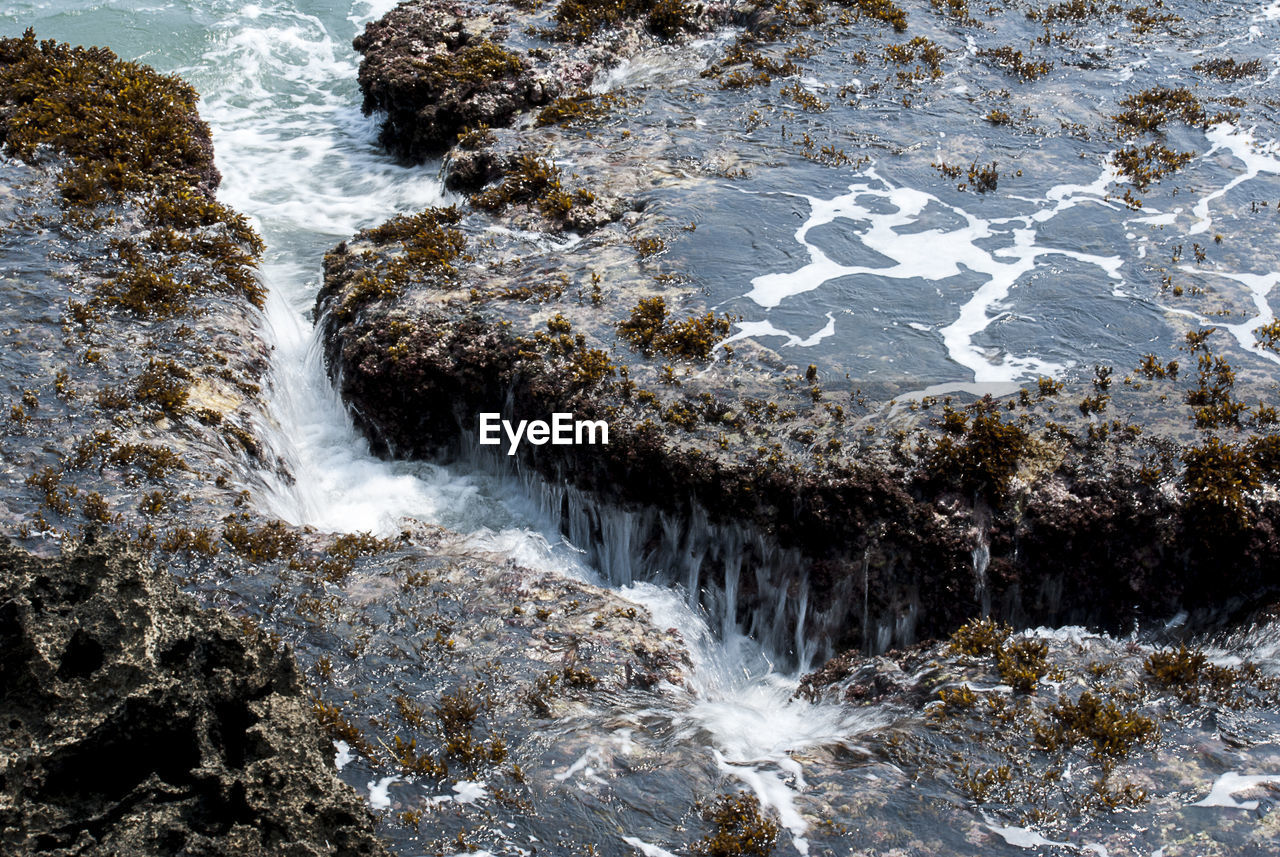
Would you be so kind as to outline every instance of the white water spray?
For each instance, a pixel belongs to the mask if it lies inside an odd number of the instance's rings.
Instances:
[[[265,513],[325,531],[395,533],[404,518],[416,518],[470,533],[471,547],[531,566],[609,586],[649,608],[659,625],[679,628],[694,660],[691,698],[670,716],[685,735],[706,746],[727,773],[776,810],[802,854],[806,825],[795,803],[804,786],[801,768],[790,754],[821,744],[844,743],[871,724],[830,707],[792,699],[799,673],[778,673],[760,642],[741,633],[734,615],[743,553],[728,551],[712,632],[698,602],[700,553],[709,550],[717,534],[708,526],[688,528],[704,534],[702,543],[683,541],[662,557],[684,592],[637,580],[648,573],[637,565],[639,513],[607,514],[604,538],[589,556],[570,543],[590,539],[572,525],[586,519],[588,499],[577,495],[569,542],[558,536],[561,522],[510,477],[421,463],[384,461],[375,457],[352,423],[325,372],[321,344],[309,316],[318,286],[321,253],[357,230],[442,201],[443,193],[430,168],[405,169],[392,164],[374,143],[375,126],[358,115],[353,87],[356,66],[340,46],[350,38],[322,20],[282,4],[247,8],[219,25],[223,32],[200,66],[182,72],[207,90],[202,113],[211,124],[224,178],[221,199],[252,217],[270,247],[261,272],[269,291],[262,335],[273,348],[270,424],[259,427],[296,477],[291,483],[264,472],[268,487],[257,499]],[[802,666],[819,654],[804,642],[804,603],[799,621],[775,623],[793,629],[789,639],[774,641],[783,649],[794,646]],[[771,565],[797,567],[797,559],[778,554]],[[760,619],[756,629],[763,639],[778,636]],[[731,534],[740,546],[751,539],[744,527]],[[757,585],[769,585],[769,575],[758,572]],[[774,599],[785,610],[785,591]]]

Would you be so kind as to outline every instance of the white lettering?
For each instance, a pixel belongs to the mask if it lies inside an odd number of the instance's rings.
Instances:
[[[584,443],[583,436],[587,436],[585,443],[593,445],[597,443],[596,432],[598,428],[602,437],[599,443],[607,445],[609,441],[608,423],[603,420],[591,421],[583,420],[577,422],[575,428],[575,443],[580,445]]]
[[[515,432],[513,432],[509,421],[503,420],[502,424],[504,431],[507,435],[510,441],[508,456],[514,455],[526,427],[527,421],[522,420],[518,425]]]
[[[571,433],[571,425],[573,417],[571,413],[558,412],[553,415],[553,432],[551,441],[553,445],[568,445],[573,443],[573,436]]]
[[[479,415],[480,421],[480,429],[479,444],[484,445],[500,445],[501,413],[483,413]]]
[[[574,420],[573,414],[565,412],[554,413],[550,422],[539,420],[522,420],[517,423],[503,419],[500,413],[486,412],[479,414],[479,444],[484,445],[500,445],[504,434],[508,444],[507,455],[514,455],[523,440],[538,446],[549,442],[555,445],[609,444],[609,427],[606,421]]]

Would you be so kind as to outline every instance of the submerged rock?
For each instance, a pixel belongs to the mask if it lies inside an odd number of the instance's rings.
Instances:
[[[5,654],[0,681],[0,715],[4,722],[3,796],[0,800],[0,837],[6,854],[203,854],[378,855],[386,853],[375,836],[373,818],[355,793],[337,779],[328,742],[320,735],[291,656],[272,647],[253,626],[197,607],[193,599],[178,592],[173,578],[120,538],[92,536],[55,558],[37,558],[5,542],[0,548],[0,636]]]
[[[1110,853],[1227,854],[1280,854],[1274,838],[1275,743],[1280,727],[1275,707],[1280,689],[1272,664],[1258,665],[1231,653],[1135,638],[1117,639],[1073,627],[1016,634],[1006,624],[977,620],[962,626],[947,642],[923,644],[877,657],[846,651],[803,679],[797,695],[849,710],[888,713],[892,719],[863,745],[875,764],[892,768],[905,790],[920,796],[901,799],[890,822],[880,813],[862,817],[854,840],[876,841],[906,815],[913,830],[928,829],[958,807],[973,815],[970,823],[951,818],[944,826],[957,830],[969,827],[967,842],[948,843],[947,854],[984,854],[1030,842],[1085,851],[1102,847]],[[846,783],[816,783],[816,789],[845,801],[861,790]],[[1238,812],[1229,793],[1267,805],[1257,814]],[[1238,771],[1262,772],[1244,778]]]
[[[2,553],[3,696],[7,790],[0,800],[0,850],[17,853],[382,854],[374,829],[391,844],[422,851],[415,818],[431,811],[451,818],[423,830],[456,836],[478,796],[452,810],[428,799],[466,777],[487,778],[507,811],[552,839],[555,802],[575,799],[528,723],[573,723],[580,733],[563,744],[590,749],[592,719],[635,716],[685,680],[689,656],[678,633],[656,625],[646,611],[595,585],[522,567],[444,530],[407,521],[394,537],[324,534],[263,515],[257,505],[287,489],[294,475],[271,444],[269,355],[258,312],[265,290],[255,271],[263,245],[244,217],[212,199],[217,175],[188,85],[99,50],[39,41],[32,35],[0,42],[0,116],[10,159],[0,160],[0,299],[23,324],[1,330],[0,380],[4,381],[0,532],[44,560],[7,546]],[[372,820],[363,802],[333,775],[334,745],[344,748],[341,777],[391,812]],[[76,133],[59,134],[41,111],[53,112]]]
[[[1199,371],[1147,354],[1131,372],[1103,365],[1063,382],[1031,375],[1023,388],[960,383],[935,396],[891,367],[905,343],[861,361],[829,349],[811,364],[795,355],[835,328],[805,340],[774,327],[784,298],[799,301],[826,266],[893,279],[895,268],[927,269],[910,258],[884,258],[893,235],[924,255],[920,237],[960,247],[937,276],[901,275],[954,318],[957,284],[978,261],[998,275],[1018,247],[998,248],[989,201],[1014,178],[974,159],[968,173],[917,149],[918,101],[948,105],[961,129],[938,146],[978,145],[961,96],[939,81],[981,35],[982,79],[995,86],[1014,72],[1026,87],[999,96],[1023,103],[1054,64],[1028,58],[999,42],[1030,27],[1023,15],[951,4],[929,11],[924,35],[899,35],[908,18],[894,3],[780,4],[768,13],[741,15],[735,40],[632,54],[635,78],[596,76],[594,86],[510,129],[470,129],[445,159],[445,182],[473,192],[466,205],[403,217],[357,235],[330,253],[316,314],[324,319],[329,368],[373,444],[400,456],[464,455],[511,468],[560,515],[562,528],[621,580],[647,575],[689,586],[724,621],[769,637],[797,658],[855,643],[879,650],[946,633],[968,618],[989,613],[1019,624],[1089,623],[1115,629],[1187,608],[1203,623],[1245,615],[1276,592],[1277,524],[1273,385],[1260,359],[1236,379],[1227,335],[1173,324],[1169,335]],[[786,293],[721,282],[719,268],[741,266],[735,241],[769,243],[769,230],[806,210],[789,202],[756,221],[752,207],[806,196],[790,188],[803,175],[820,187],[853,180],[848,197],[806,199],[812,212],[827,205],[830,218],[801,230],[874,222],[842,259],[815,256],[817,238],[778,252]],[[513,423],[565,413],[610,424],[610,445],[478,446],[478,414],[499,412]],[[1150,120],[1202,127],[1209,115],[1192,94],[1157,88],[1118,100],[1114,114],[1091,107],[1097,135],[1134,134],[1126,104]],[[1016,131],[1100,164],[1104,179],[1082,199],[1115,210],[1108,152],[1065,121],[1061,129]],[[1012,217],[1031,229],[1076,206],[1060,196],[1086,187],[1075,174],[1034,186],[1047,207]],[[489,5],[527,42],[554,53],[566,35],[541,28],[543,12]],[[996,347],[949,347],[938,363],[967,359],[965,374],[994,375]],[[1066,67],[1086,68],[1087,45],[1067,39],[1044,48]],[[918,183],[930,171],[930,192],[894,184],[872,154]],[[616,561],[609,540],[624,532],[628,558]],[[747,323],[733,311],[762,309],[766,320]],[[1085,228],[1077,257],[1096,260]],[[707,212],[724,202],[743,224]],[[871,351],[885,329],[868,322]],[[1064,235],[1035,250],[1054,255]],[[765,345],[775,335],[791,337],[782,349]],[[979,311],[991,328],[996,303]],[[937,334],[943,322],[909,327]],[[864,118],[876,131],[852,130]]]

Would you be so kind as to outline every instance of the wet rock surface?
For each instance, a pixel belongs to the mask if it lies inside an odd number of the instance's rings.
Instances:
[[[5,841],[18,853],[382,854],[367,805],[334,775],[334,738],[347,750],[340,775],[367,799],[372,785],[389,780],[379,836],[416,849],[424,837],[398,813],[423,814],[426,798],[470,776],[488,776],[514,816],[542,824],[527,795],[550,807],[564,792],[545,746],[526,740],[529,721],[578,723],[646,710],[660,687],[682,690],[689,658],[678,633],[655,626],[645,610],[594,585],[520,567],[497,552],[448,532],[411,522],[397,538],[316,533],[259,512],[294,479],[290,466],[271,446],[269,348],[261,334],[260,240],[241,215],[215,201],[207,135],[186,85],[104,52],[76,49],[30,36],[0,43],[6,121],[16,128],[33,110],[62,109],[64,123],[91,122],[110,106],[123,134],[45,139],[29,151],[10,147],[0,166],[0,296],[13,313],[0,357],[3,393],[1,527],[14,546],[4,548],[5,720]],[[138,144],[174,156],[139,176]],[[470,823],[463,803],[440,828],[451,839]],[[588,745],[589,726],[562,746]]]
[[[866,181],[850,220],[871,219],[898,199],[878,163],[900,161],[934,173],[930,206],[995,193],[995,177],[947,167],[953,150],[978,140],[969,126],[928,158],[888,122],[875,125],[892,139],[856,129],[857,118],[894,110],[913,123],[913,103],[940,104],[951,97],[940,82],[961,38],[974,38],[990,73],[1023,80],[992,96],[1030,104],[1049,68],[1089,69],[1085,22],[1060,9],[1049,16],[1063,32],[1027,57],[1002,43],[1027,33],[1028,16],[950,7],[910,12],[927,36],[900,35],[893,3],[825,6],[784,5],[713,42],[634,55],[635,81],[598,75],[595,90],[574,95],[573,109],[534,114],[521,126],[464,133],[445,160],[446,182],[474,191],[466,204],[369,229],[330,253],[317,311],[325,315],[329,367],[371,441],[397,456],[457,454],[502,460],[507,447],[477,448],[478,413],[499,411],[512,422],[564,412],[610,424],[609,446],[521,446],[513,457],[547,482],[585,492],[584,511],[564,513],[563,525],[605,555],[600,535],[622,517],[633,522],[634,571],[689,582],[736,603],[728,615],[757,632],[772,624],[773,594],[787,592],[783,639],[798,627],[816,645],[889,647],[948,632],[968,617],[990,611],[1019,625],[1084,622],[1114,629],[1190,606],[1204,623],[1245,614],[1275,591],[1276,524],[1269,363],[1250,354],[1237,379],[1232,337],[1172,321],[1170,355],[1078,372],[1063,384],[1045,377],[1018,385],[943,385],[939,393],[853,374],[854,355],[823,352],[809,365],[740,322],[744,299],[707,299],[719,267],[733,265],[730,226],[706,209],[738,194],[786,196],[786,180],[809,168]],[[1105,160],[1089,134],[1118,144],[1166,123],[1208,127],[1212,100],[1156,87],[1089,116],[1089,130],[1018,127],[1018,134]],[[1140,208],[1134,189],[1157,193],[1154,179],[1127,186],[1106,170],[1093,205]],[[489,5],[530,40],[543,13]],[[1134,20],[1146,37],[1194,41],[1193,35]],[[865,76],[835,92],[830,85],[852,62]],[[1142,277],[1175,270],[1184,248],[1169,246],[1173,266],[1151,264]],[[1050,202],[1074,191],[1048,188],[1035,189]],[[937,245],[971,240],[943,229]],[[1057,214],[1057,208],[1027,217],[1028,227]],[[753,530],[750,538],[723,537],[739,525]],[[955,202],[953,215],[978,218]],[[976,357],[979,379],[992,364]],[[844,110],[850,129],[829,117]]]
[[[875,657],[847,651],[801,681],[800,696],[838,701],[850,710],[891,712],[892,722],[864,741],[870,769],[892,771],[889,776],[933,806],[931,811],[907,797],[897,809],[912,818],[918,812],[945,812],[942,794],[979,809],[980,820],[968,825],[967,842],[934,843],[950,854],[989,853],[986,849],[1044,847],[1142,854],[1164,847],[1166,854],[1273,854],[1272,821],[1246,818],[1238,803],[1258,797],[1254,807],[1274,805],[1275,783],[1271,774],[1248,779],[1240,771],[1273,770],[1276,759],[1276,675],[1230,650],[1107,637],[1076,627],[1014,634],[999,622],[969,622],[944,643],[925,644]],[[855,841],[889,836],[902,843],[903,832],[879,820],[887,806],[854,802],[848,827]],[[961,831],[967,824],[955,819],[945,826]],[[930,827],[917,819],[913,830]]]
[[[462,132],[509,126],[528,111],[548,106],[561,95],[574,95],[589,85],[596,72],[620,62],[646,45],[686,38],[730,17],[725,4],[693,4],[658,2],[566,3],[542,12],[532,3],[520,15],[504,4],[463,4],[433,0],[418,0],[400,5],[367,27],[353,45],[363,57],[359,73],[364,112],[384,114],[381,142],[395,154],[415,161],[438,155],[451,148]],[[527,36],[539,32],[552,39],[552,46],[530,47]]]
[[[1018,623],[1075,618],[1118,626],[1198,599],[1222,611],[1178,618],[1207,623],[1265,602],[1271,572],[1274,454],[1268,434],[1269,375],[1232,345],[1253,330],[1226,290],[1164,297],[1156,278],[1186,275],[1174,239],[1142,246],[1156,262],[1125,286],[1186,315],[1135,370],[1089,371],[1001,397],[906,395],[901,376],[861,385],[857,350],[806,359],[762,333],[725,341],[750,306],[714,298],[715,246],[751,244],[702,202],[751,197],[751,226],[767,223],[804,171],[865,167],[854,145],[938,175],[929,198],[948,233],[990,227],[993,178],[973,146],[989,133],[1046,140],[1025,163],[1050,164],[1088,134],[1114,133],[1085,93],[1065,111],[1090,127],[1037,127],[1016,105],[1034,105],[1049,63],[1099,69],[1083,5],[1038,9],[856,2],[780,4],[744,19],[745,31],[673,48],[684,35],[649,31],[659,4],[608,4],[601,33],[569,28],[545,39],[551,47],[632,57],[606,93],[571,92],[541,108],[502,101],[509,79],[471,100],[513,109],[515,128],[472,129],[449,156],[446,177],[472,199],[364,232],[330,255],[325,295],[331,362],[370,437],[392,454],[454,452],[520,483],[609,579],[678,581],[666,598],[706,606],[705,641],[666,629],[670,606],[649,583],[615,592],[508,560],[504,533],[455,534],[406,521],[400,535],[327,535],[266,518],[254,509],[292,476],[269,446],[264,345],[254,332],[254,237],[230,211],[204,205],[198,155],[187,179],[139,196],[56,139],[5,164],[5,297],[32,321],[6,331],[5,530],[48,557],[96,525],[124,530],[141,551],[163,559],[188,592],[267,635],[262,664],[289,645],[343,778],[380,813],[379,831],[400,853],[731,854],[754,842],[754,853],[1023,854],[1027,843],[1124,853],[1269,854],[1274,837],[1275,679],[1243,665],[1277,638],[1270,619],[1201,656],[1140,635],[1121,640],[1070,630],[1014,636],[995,626],[948,644],[889,650],[987,611]],[[789,703],[723,692],[744,661],[690,666],[696,642],[732,640],[737,625],[799,661],[848,642],[861,648],[833,660]],[[524,445],[519,456],[474,446],[476,410],[540,418],[561,407],[612,421],[615,443],[592,451]],[[974,75],[1008,114],[917,152],[921,117],[965,99],[955,79],[935,84],[934,68]],[[424,26],[434,50],[469,28],[514,51],[562,7],[522,13],[468,6]],[[1164,123],[1189,146],[1204,119],[1182,93],[1136,94],[1101,99],[1136,127]],[[1098,178],[1072,171],[1030,188],[1050,219],[1079,207],[1127,208],[1108,181],[1080,197],[1060,185]],[[1266,224],[1233,196],[1230,233],[1186,258],[1231,262]],[[1097,9],[1137,38],[1204,40],[1184,19]],[[1160,207],[1159,170],[1197,169],[1172,150],[1122,158]],[[867,218],[895,209],[905,188],[867,173],[835,174],[860,186]],[[853,97],[805,81],[855,54],[845,36],[866,50]],[[53,682],[79,682],[93,651],[71,632]],[[1234,177],[1225,149],[1200,161],[1215,189]],[[876,130],[848,130],[820,118],[848,107]],[[216,697],[229,685],[189,682],[180,701]],[[5,45],[5,63],[37,63],[34,44]],[[199,777],[168,763],[155,766],[158,785]],[[237,745],[229,726],[204,744],[225,755]],[[1077,34],[1035,42],[1045,21]],[[1107,229],[1086,223],[1081,242],[1106,242]],[[151,828],[126,823],[119,837],[147,837]],[[808,201],[782,214],[804,221]]]
[[[387,853],[374,834],[374,820],[361,799],[337,778],[328,741],[319,733],[292,658],[274,647],[252,626],[215,612],[199,610],[191,597],[179,592],[169,572],[151,566],[143,554],[118,537],[93,536],[57,557],[38,558],[7,543],[0,545],[0,575],[3,603],[0,631],[5,652],[0,707],[4,720],[4,796],[0,800],[4,848],[9,854],[214,854],[379,855]]]

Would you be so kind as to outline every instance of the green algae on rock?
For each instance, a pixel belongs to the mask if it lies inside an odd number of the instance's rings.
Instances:
[[[455,12],[448,3],[423,2],[402,4],[378,22],[371,23],[355,41],[355,48],[366,56],[359,69],[365,112],[382,111],[387,115],[382,134],[383,143],[404,158],[419,159],[437,154],[453,143],[458,133],[467,127],[508,125],[519,112],[551,102],[564,88],[552,75],[536,70],[524,56],[505,48],[493,38],[496,21],[461,7]]]
[[[1078,848],[1091,840],[1141,853],[1168,841],[1171,830],[1213,829],[1214,854],[1275,854],[1275,843],[1265,843],[1267,828],[1251,820],[1238,826],[1191,817],[1186,794],[1205,793],[1222,773],[1236,765],[1269,765],[1268,739],[1280,725],[1273,710],[1280,687],[1275,677],[1246,662],[1233,666],[1214,665],[1206,652],[1182,643],[1170,650],[1134,640],[1118,640],[1076,628],[1015,634],[988,620],[975,620],[960,627],[947,642],[921,644],[880,658],[849,650],[802,679],[799,694],[808,699],[842,702],[850,711],[896,710],[896,721],[883,727],[867,749],[872,756],[904,771],[903,784],[945,803],[955,799],[982,811],[979,839],[961,853],[982,853],[982,841],[1000,828],[1025,827]],[[1044,678],[1030,691],[1010,684],[995,652],[1032,646],[1043,661]],[[1261,739],[1239,740],[1238,729]]]
[[[204,853],[382,853],[363,802],[331,776],[333,747],[321,735],[345,741],[356,760],[340,774],[359,790],[373,771],[380,777],[476,772],[491,775],[510,816],[541,823],[528,799],[534,789],[558,786],[551,763],[521,741],[518,726],[592,708],[598,699],[640,711],[652,704],[653,688],[681,683],[689,658],[677,634],[655,627],[646,612],[597,587],[510,565],[431,528],[391,539],[362,534],[327,536],[255,512],[272,480],[294,478],[261,430],[272,425],[262,388],[268,381],[268,353],[251,293],[242,288],[189,287],[225,276],[205,248],[254,258],[262,247],[244,219],[181,180],[161,194],[124,192],[90,205],[66,205],[57,185],[69,156],[44,146],[38,163],[0,162],[0,222],[11,270],[0,273],[0,296],[26,323],[7,331],[0,369],[6,382],[0,453],[12,465],[0,509],[0,529],[25,547],[46,552],[101,528],[128,542],[128,557],[149,558],[170,570],[137,572],[165,609],[186,615],[189,601],[173,594],[169,574],[204,603],[218,605],[211,634],[176,649],[155,683],[193,709],[206,696],[213,710],[188,718],[178,710],[171,731],[161,708],[135,710],[117,723],[156,744],[123,761],[123,740],[104,730],[105,754],[54,760],[66,785],[81,764],[86,782],[119,773],[122,792],[87,808],[84,825],[101,844],[98,853],[144,852],[149,836],[162,837],[151,853],[169,853],[185,844]],[[356,242],[393,257],[377,274],[400,285],[446,293],[451,270],[470,266],[454,227],[462,215],[440,209],[370,230]],[[5,703],[36,706],[41,698],[26,680],[5,675]],[[256,722],[259,704],[283,710],[294,748],[277,749],[268,711]],[[66,822],[80,797],[36,794],[32,801],[47,799],[49,824]],[[109,597],[114,578],[84,558],[66,560],[66,568],[104,581],[94,604]],[[609,371],[597,353],[570,354],[584,384]],[[141,615],[131,577],[114,601],[129,622]],[[228,626],[248,655],[215,664],[223,650]],[[302,665],[312,699],[302,700],[292,659],[277,652],[287,644]],[[286,694],[260,687],[278,668],[290,683]],[[406,817],[431,811],[419,787],[414,804],[404,795]],[[468,699],[490,695],[497,700],[469,719]],[[320,758],[330,780],[308,780],[306,765]],[[404,836],[406,827],[384,819],[381,836]],[[160,726],[136,723],[132,715],[154,715]],[[173,801],[153,808],[147,789]],[[352,302],[353,317],[378,295]],[[215,764],[220,753],[230,756],[226,776]],[[242,686],[247,702],[222,693]],[[91,848],[71,835],[67,848]],[[310,792],[293,804],[293,787]]]
[[[119,267],[99,284],[97,302],[145,317],[164,318],[187,314],[194,294],[209,291],[239,294],[260,307],[264,296],[254,272],[263,245],[244,217],[211,198],[221,178],[214,165],[209,129],[196,112],[197,93],[183,81],[119,59],[106,48],[82,48],[37,39],[30,29],[21,38],[0,40],[0,141],[8,153],[32,164],[60,158],[59,190],[66,205],[86,212],[132,199],[142,206],[146,232],[117,241],[112,248]]]
[[[416,161],[443,154],[467,128],[510,126],[523,114],[538,109],[541,123],[596,117],[613,97],[587,99],[581,95],[597,69],[621,61],[646,39],[674,40],[706,30],[728,16],[724,5],[687,3],[682,0],[613,0],[603,3],[563,0],[553,12],[554,27],[535,34],[543,37],[537,47],[511,43],[507,11],[431,0],[410,0],[368,25],[353,45],[363,55],[359,75],[365,113],[381,112],[385,116],[380,139],[397,156]]]
[[[30,161],[38,157],[38,148],[45,144],[73,160],[64,171],[63,190],[75,202],[101,201],[115,194],[144,192],[155,187],[192,186],[210,194],[221,179],[214,165],[208,126],[196,116],[197,93],[177,77],[159,74],[146,66],[119,60],[109,49],[73,47],[50,40],[38,42],[30,28],[21,38],[0,39],[0,140],[11,155]]]

